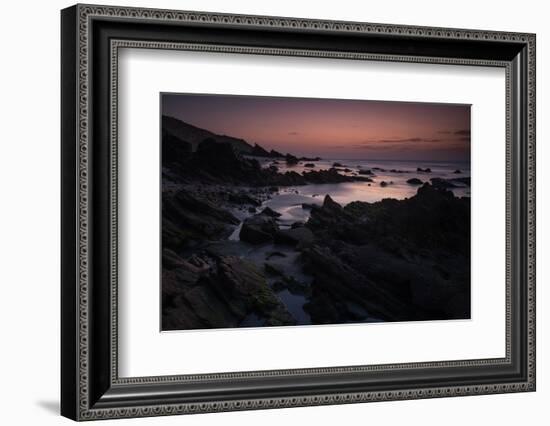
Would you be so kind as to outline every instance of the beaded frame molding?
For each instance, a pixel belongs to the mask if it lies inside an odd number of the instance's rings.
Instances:
[[[528,391],[535,391],[535,35],[531,34],[301,19],[87,5],[78,5],[62,10],[62,339],[61,414],[75,420],[86,420],[256,409]],[[117,179],[118,53],[121,48],[180,50],[282,56],[302,56],[349,60],[408,62],[499,67],[506,69],[506,347],[504,358],[230,373],[121,378],[118,374],[117,280],[118,190]]]

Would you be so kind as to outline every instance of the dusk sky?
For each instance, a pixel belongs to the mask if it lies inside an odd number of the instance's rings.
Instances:
[[[470,105],[418,103],[325,99],[214,95],[162,94],[162,113],[215,133],[241,138],[252,144],[257,143],[265,148],[301,156],[318,156],[329,159],[368,159],[470,161]]]

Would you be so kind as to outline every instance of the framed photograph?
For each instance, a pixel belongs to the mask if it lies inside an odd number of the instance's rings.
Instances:
[[[77,5],[61,11],[62,96],[62,415],[75,420],[86,420],[515,392],[535,390],[535,34],[502,32],[84,5]]]

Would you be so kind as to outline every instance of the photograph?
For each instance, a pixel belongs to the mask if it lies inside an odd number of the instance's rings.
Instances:
[[[161,182],[161,331],[392,322],[465,320],[471,318],[471,105],[463,104],[209,94],[160,93]]]

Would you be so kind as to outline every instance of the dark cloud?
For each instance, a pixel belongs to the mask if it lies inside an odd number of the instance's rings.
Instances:
[[[366,145],[375,144],[391,144],[414,143],[432,143],[441,142],[444,140],[439,138],[434,138],[412,137],[414,138],[391,139],[383,139],[367,140],[362,143]]]
[[[291,136],[299,135],[300,133],[296,131],[295,131],[288,132],[288,135],[293,135]]]
[[[443,130],[436,132],[439,134],[446,135],[465,136],[470,136],[470,130],[468,129],[462,129],[458,130],[453,130],[455,131],[447,130]]]
[[[458,130],[454,132],[454,135],[461,136],[470,136],[470,131],[469,129],[466,129],[462,130]]]

